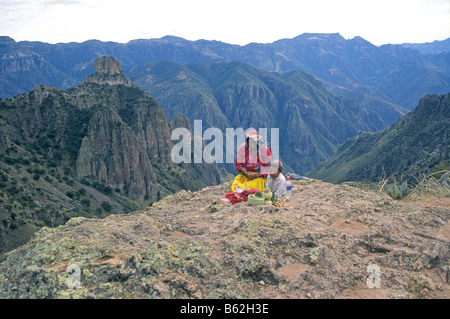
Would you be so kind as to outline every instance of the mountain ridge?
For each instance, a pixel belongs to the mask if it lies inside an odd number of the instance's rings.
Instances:
[[[209,62],[227,62],[235,60],[270,71],[285,72],[293,70],[302,70],[312,74],[321,80],[351,89],[366,90],[388,101],[409,109],[413,108],[421,97],[427,94],[443,94],[450,88],[450,79],[447,74],[448,62],[444,59],[435,55],[428,55],[425,59],[418,51],[398,45],[377,47],[360,37],[347,40],[338,34],[305,34],[291,39],[284,39],[266,44],[253,43],[245,46],[233,45],[217,41],[200,40],[191,41],[176,37],[166,37],[159,39],[141,39],[122,44],[95,40],[79,43],[57,44],[53,45],[40,42],[31,42],[21,41],[16,44],[31,51],[42,57],[55,68],[66,74],[66,78],[83,78],[92,70],[85,70],[100,55],[114,55],[123,65],[125,71],[129,72],[147,63],[168,60],[183,64]],[[26,83],[19,84],[10,73],[9,77],[4,75],[4,82],[11,86],[20,88],[23,84],[26,91]],[[62,86],[62,76],[45,84],[56,86]],[[384,76],[395,70],[396,81],[391,81]],[[411,77],[423,79],[420,81],[411,81]],[[12,95],[3,91],[2,96]],[[13,95],[21,92],[16,90]],[[392,51],[391,47],[398,48]]]
[[[130,73],[133,82],[149,92],[163,105],[168,119],[179,113],[189,116],[193,127],[193,120],[202,120],[204,128],[213,127],[219,128],[224,132],[226,128],[279,128],[280,155],[284,162],[298,172],[305,172],[332,154],[338,145],[347,138],[355,135],[358,130],[377,131],[388,125],[381,118],[378,112],[368,111],[356,101],[333,97],[319,81],[309,74],[299,71],[293,71],[282,74],[264,71],[242,62],[216,63],[202,63],[183,65],[169,61],[164,61],[159,63],[149,64]]]
[[[432,173],[432,169],[442,161],[448,161],[450,154],[450,136],[448,130],[450,123],[450,92],[445,95],[429,95],[421,99],[415,110],[407,114],[387,128],[377,133],[365,133],[347,141],[341,145],[333,156],[308,173],[309,176],[335,182],[355,181],[376,182],[382,177],[404,179],[415,182],[424,176]]]

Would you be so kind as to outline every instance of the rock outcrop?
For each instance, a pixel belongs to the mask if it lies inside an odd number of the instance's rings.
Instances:
[[[129,78],[125,76],[121,66],[117,60],[112,57],[104,57],[100,58],[96,58],[94,64],[95,74],[87,76],[84,82],[89,83],[106,84],[113,85],[122,84],[127,86],[131,86],[131,82]]]
[[[121,119],[118,114],[105,110],[97,113],[90,119],[87,135],[83,139],[78,155],[76,164],[77,172],[80,178],[86,178],[98,181],[114,188],[127,189],[127,193],[130,198],[142,201],[146,195],[156,199],[157,191],[157,179],[149,157],[145,150],[141,146],[137,137],[133,132]]]
[[[293,181],[293,196],[280,207],[270,206],[249,206],[245,201],[230,207],[222,205],[220,199],[229,189],[229,183],[195,192],[181,191],[165,198],[146,210],[124,216],[110,216],[104,219],[76,218],[57,228],[44,228],[30,242],[0,258],[0,298],[449,298],[450,224],[450,198],[431,201],[394,201],[384,193],[369,192],[345,185],[334,185],[315,180]],[[68,290],[69,266],[79,269],[79,289]]]

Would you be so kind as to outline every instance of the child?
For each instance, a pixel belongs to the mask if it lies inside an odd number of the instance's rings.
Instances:
[[[275,196],[279,199],[283,196],[285,195],[286,189],[286,180],[283,174],[281,173],[283,168],[282,166],[282,162],[278,160],[274,160],[271,164],[268,169],[268,174],[269,174],[267,178],[266,188],[270,189]]]

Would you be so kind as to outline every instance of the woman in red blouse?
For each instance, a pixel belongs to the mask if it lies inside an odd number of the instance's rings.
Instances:
[[[239,173],[234,180],[230,189],[234,192],[241,192],[245,190],[257,189],[261,191],[265,189],[267,174],[264,170],[264,168],[269,166],[271,161],[271,151],[267,142],[259,134],[256,130],[251,130],[246,133],[246,141],[239,147],[236,160],[235,161],[236,168]]]

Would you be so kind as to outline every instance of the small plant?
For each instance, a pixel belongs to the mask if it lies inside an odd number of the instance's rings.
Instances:
[[[320,255],[320,247],[316,247],[312,249],[311,249],[309,253],[309,258],[310,256],[311,261],[316,261]]]
[[[422,278],[414,279],[416,278],[411,278],[409,282],[408,283],[408,287],[410,298],[415,299],[424,299],[429,298],[430,292],[432,290],[431,286],[429,282]]]
[[[408,194],[408,188],[407,181],[405,181],[400,185],[397,181],[393,180],[395,181],[391,184],[387,185],[386,189],[389,196],[395,200],[405,198]]]

